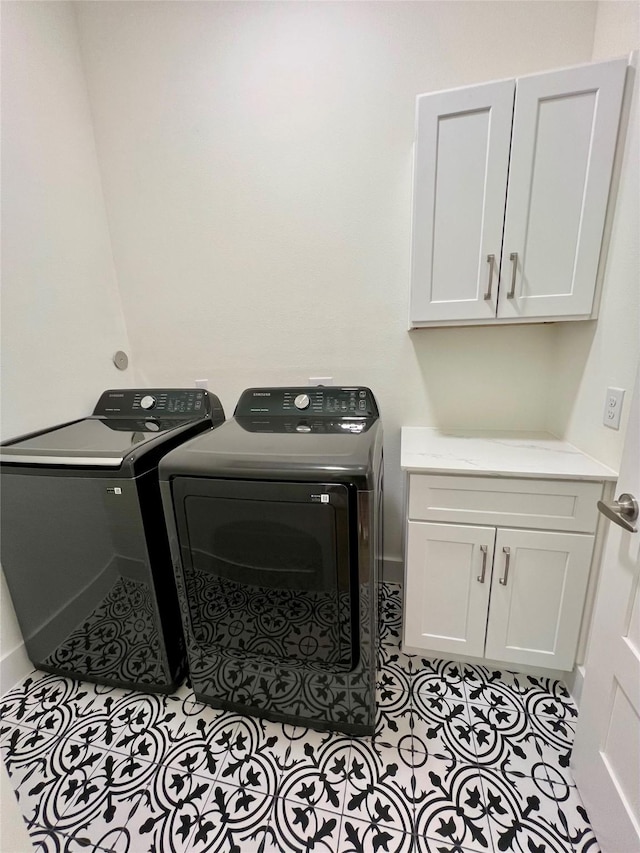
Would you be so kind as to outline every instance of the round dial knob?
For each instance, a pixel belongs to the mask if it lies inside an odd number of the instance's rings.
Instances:
[[[309,407],[310,403],[310,397],[306,394],[299,394],[294,400],[294,404],[298,409],[303,410]]]
[[[156,398],[151,395],[145,395],[141,400],[140,404],[142,408],[146,410],[153,409],[156,404]]]

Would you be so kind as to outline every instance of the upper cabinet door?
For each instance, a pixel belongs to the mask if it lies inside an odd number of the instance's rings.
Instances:
[[[436,321],[483,320],[495,318],[507,179],[515,81],[510,80],[420,96],[417,101],[417,129],[414,166],[414,198],[412,240],[412,284],[410,325]]]
[[[510,170],[500,281],[498,317],[508,319],[591,315],[627,65],[623,59],[517,79]]]

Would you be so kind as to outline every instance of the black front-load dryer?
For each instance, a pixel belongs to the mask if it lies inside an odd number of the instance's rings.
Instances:
[[[197,437],[168,454],[160,463],[160,481],[185,632],[190,675],[196,697],[215,706],[277,720],[358,734],[372,734],[375,721],[376,584],[381,556],[382,428],[372,391],[364,387],[251,388],[242,394],[233,418],[213,433]]]
[[[104,391],[91,416],[9,441],[0,446],[1,502],[1,560],[29,658],[38,669],[105,684],[158,692],[170,692],[184,676],[184,642],[158,483],[158,463],[163,455],[184,441],[225,421],[219,398],[202,389],[125,389]]]

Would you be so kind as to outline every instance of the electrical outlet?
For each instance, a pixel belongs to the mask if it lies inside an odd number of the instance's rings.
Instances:
[[[198,388],[204,389],[208,389],[208,379],[196,379],[195,382],[195,387]]]
[[[333,384],[333,377],[329,376],[316,376],[314,377],[309,377],[309,380],[308,384],[312,386],[328,386]]]
[[[604,413],[603,421],[605,426],[618,430],[620,427],[620,420],[625,390],[620,388],[611,387],[607,389]]]

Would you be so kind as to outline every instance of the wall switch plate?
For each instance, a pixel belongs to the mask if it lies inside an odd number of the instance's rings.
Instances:
[[[333,384],[333,377],[329,376],[314,376],[309,378],[309,385],[314,386],[329,386]]]
[[[607,389],[603,421],[605,426],[616,430],[620,428],[620,420],[625,390],[620,388],[611,387]]]
[[[196,379],[195,382],[195,387],[203,389],[208,389],[208,379]]]

